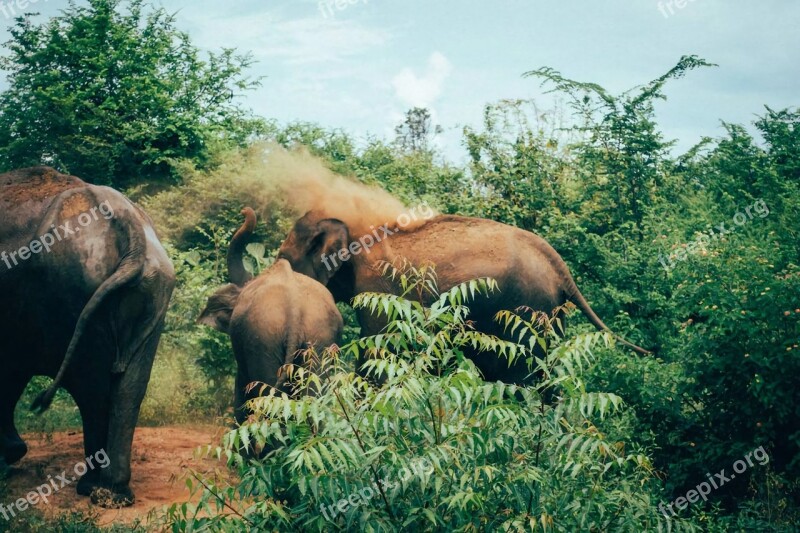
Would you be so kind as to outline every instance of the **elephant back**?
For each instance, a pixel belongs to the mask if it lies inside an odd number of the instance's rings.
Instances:
[[[0,220],[0,241],[3,245],[10,244],[21,234],[32,233],[38,227],[41,218],[56,198],[66,191],[77,188],[85,187],[86,183],[79,178],[60,173],[53,168],[41,166],[11,171],[0,175],[0,212],[3,216]]]

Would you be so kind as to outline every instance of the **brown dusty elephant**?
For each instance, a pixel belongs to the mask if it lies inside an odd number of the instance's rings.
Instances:
[[[418,265],[424,263],[435,265],[440,290],[445,291],[462,282],[481,277],[492,277],[498,282],[499,290],[488,297],[471,303],[470,320],[475,320],[477,330],[504,337],[503,329],[492,319],[499,310],[513,310],[523,306],[549,313],[567,302],[573,302],[599,330],[608,329],[588,304],[576,285],[565,262],[545,240],[532,233],[490,220],[451,215],[440,215],[411,230],[378,226],[378,221],[364,234],[352,234],[348,222],[326,216],[318,211],[310,211],[298,220],[280,249],[278,257],[289,261],[293,269],[325,284],[338,301],[349,301],[354,295],[364,292],[397,292],[398,288],[380,275],[379,260],[393,263],[399,258]],[[487,380],[514,383],[526,383],[530,373],[524,362],[520,361],[510,367],[507,361],[487,352],[469,354]],[[365,334],[377,334],[385,324],[364,310],[358,310],[359,320]],[[621,339],[622,343],[641,353],[650,353]]]
[[[14,408],[33,375],[53,376],[54,383],[34,401],[34,409],[47,410],[57,389],[62,386],[73,396],[82,417],[86,458],[105,452],[110,460],[108,468],[88,471],[77,484],[78,494],[91,495],[94,502],[113,506],[133,504],[135,498],[129,486],[131,447],[140,407],[145,394],[175,280],[173,267],[158,239],[150,218],[137,206],[113,189],[90,185],[73,176],[64,175],[48,167],[34,167],[0,175],[0,455],[9,465],[18,461],[28,452],[14,425]]]
[[[245,208],[242,212],[246,217],[243,225],[233,237],[228,254],[228,266],[231,283],[223,287],[210,297],[208,304],[197,321],[230,335],[238,367],[235,388],[236,417],[240,424],[247,417],[243,406],[247,399],[246,388],[251,382],[261,382],[291,394],[285,376],[278,371],[286,364],[303,364],[302,357],[298,352],[312,345],[318,353],[338,341],[343,328],[343,319],[329,291],[320,283],[293,271],[288,261],[280,259],[254,279],[244,268],[242,253],[256,226],[256,217],[253,209]]]

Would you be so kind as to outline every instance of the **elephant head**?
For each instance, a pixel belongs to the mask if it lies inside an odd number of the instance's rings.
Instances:
[[[307,276],[327,286],[337,300],[345,300],[353,297],[352,276],[352,266],[343,258],[350,243],[350,234],[348,226],[341,220],[334,218],[328,218],[316,211],[309,211],[296,222],[290,234],[280,248],[277,258],[288,260],[294,271]]]
[[[205,325],[224,333],[230,334],[230,323],[233,312],[243,288],[233,283],[224,286],[211,295],[206,306],[197,322],[198,324]]]

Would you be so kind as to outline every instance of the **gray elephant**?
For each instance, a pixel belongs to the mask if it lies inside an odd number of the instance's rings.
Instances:
[[[468,280],[483,277],[495,278],[499,287],[498,292],[470,304],[471,317],[479,331],[507,338],[506,332],[493,320],[498,311],[516,309],[522,306],[549,313],[567,302],[573,302],[599,330],[609,330],[579,291],[563,259],[545,240],[532,233],[490,220],[450,215],[436,216],[414,229],[390,228],[378,221],[363,234],[353,234],[347,221],[327,217],[320,211],[310,211],[297,221],[279,251],[278,258],[288,260],[293,269],[325,284],[338,301],[349,301],[357,294],[365,292],[398,293],[400,289],[380,274],[379,261],[394,263],[400,258],[415,264],[429,263],[435,265],[440,290],[445,291]],[[526,384],[532,378],[525,362],[518,360],[514,366],[490,353],[477,352],[469,354],[487,380]],[[385,323],[364,309],[357,311],[364,335],[377,334]],[[641,353],[648,354],[646,350],[620,339],[622,343]],[[363,227],[360,213],[353,217]]]
[[[86,458],[104,452],[110,460],[108,468],[89,470],[77,483],[78,494],[91,495],[94,502],[111,507],[133,504],[135,498],[129,486],[131,447],[140,407],[145,394],[175,280],[174,270],[146,213],[114,189],[92,185],[48,167],[36,167],[0,174],[0,353],[0,454],[9,465],[18,461],[28,452],[15,427],[14,408],[33,375],[53,376],[53,384],[35,400],[34,409],[47,410],[58,388],[62,386],[73,396],[82,417]]]
[[[322,284],[293,271],[288,261],[279,260],[254,279],[245,269],[243,263],[243,252],[256,227],[256,215],[252,209],[246,207],[242,212],[245,216],[245,222],[232,239],[228,254],[228,266],[231,283],[223,287],[211,296],[198,321],[230,335],[238,367],[235,388],[236,419],[241,424],[246,418],[245,402],[257,393],[256,389],[246,394],[247,385],[254,382],[265,383],[289,394],[297,393],[289,388],[285,374],[278,372],[286,364],[303,364],[302,357],[298,352],[310,346],[314,347],[318,353],[338,341],[343,328],[343,319],[330,293]]]

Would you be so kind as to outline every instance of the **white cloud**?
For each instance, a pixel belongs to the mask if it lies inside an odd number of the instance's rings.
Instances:
[[[254,77],[263,76],[261,88],[247,95],[248,104],[256,113],[283,121],[308,120],[330,127],[341,127],[363,135],[355,125],[362,125],[391,106],[391,97],[383,105],[379,95],[391,96],[390,74],[379,74],[368,58],[386,54],[385,49],[393,37],[390,31],[374,25],[367,25],[353,17],[325,17],[320,14],[316,0],[297,4],[292,0],[291,9],[279,3],[267,7],[258,0],[243,0],[243,8],[234,12],[229,6],[207,0],[201,0],[195,8],[182,10],[182,22],[189,27],[194,42],[206,49],[217,49],[222,45],[251,53],[257,62],[248,72]]]
[[[444,83],[452,72],[452,65],[444,55],[435,51],[429,58],[426,72],[422,76],[418,76],[411,68],[407,67],[394,77],[392,82],[397,98],[403,102],[407,107],[422,107],[431,108],[442,92]]]

